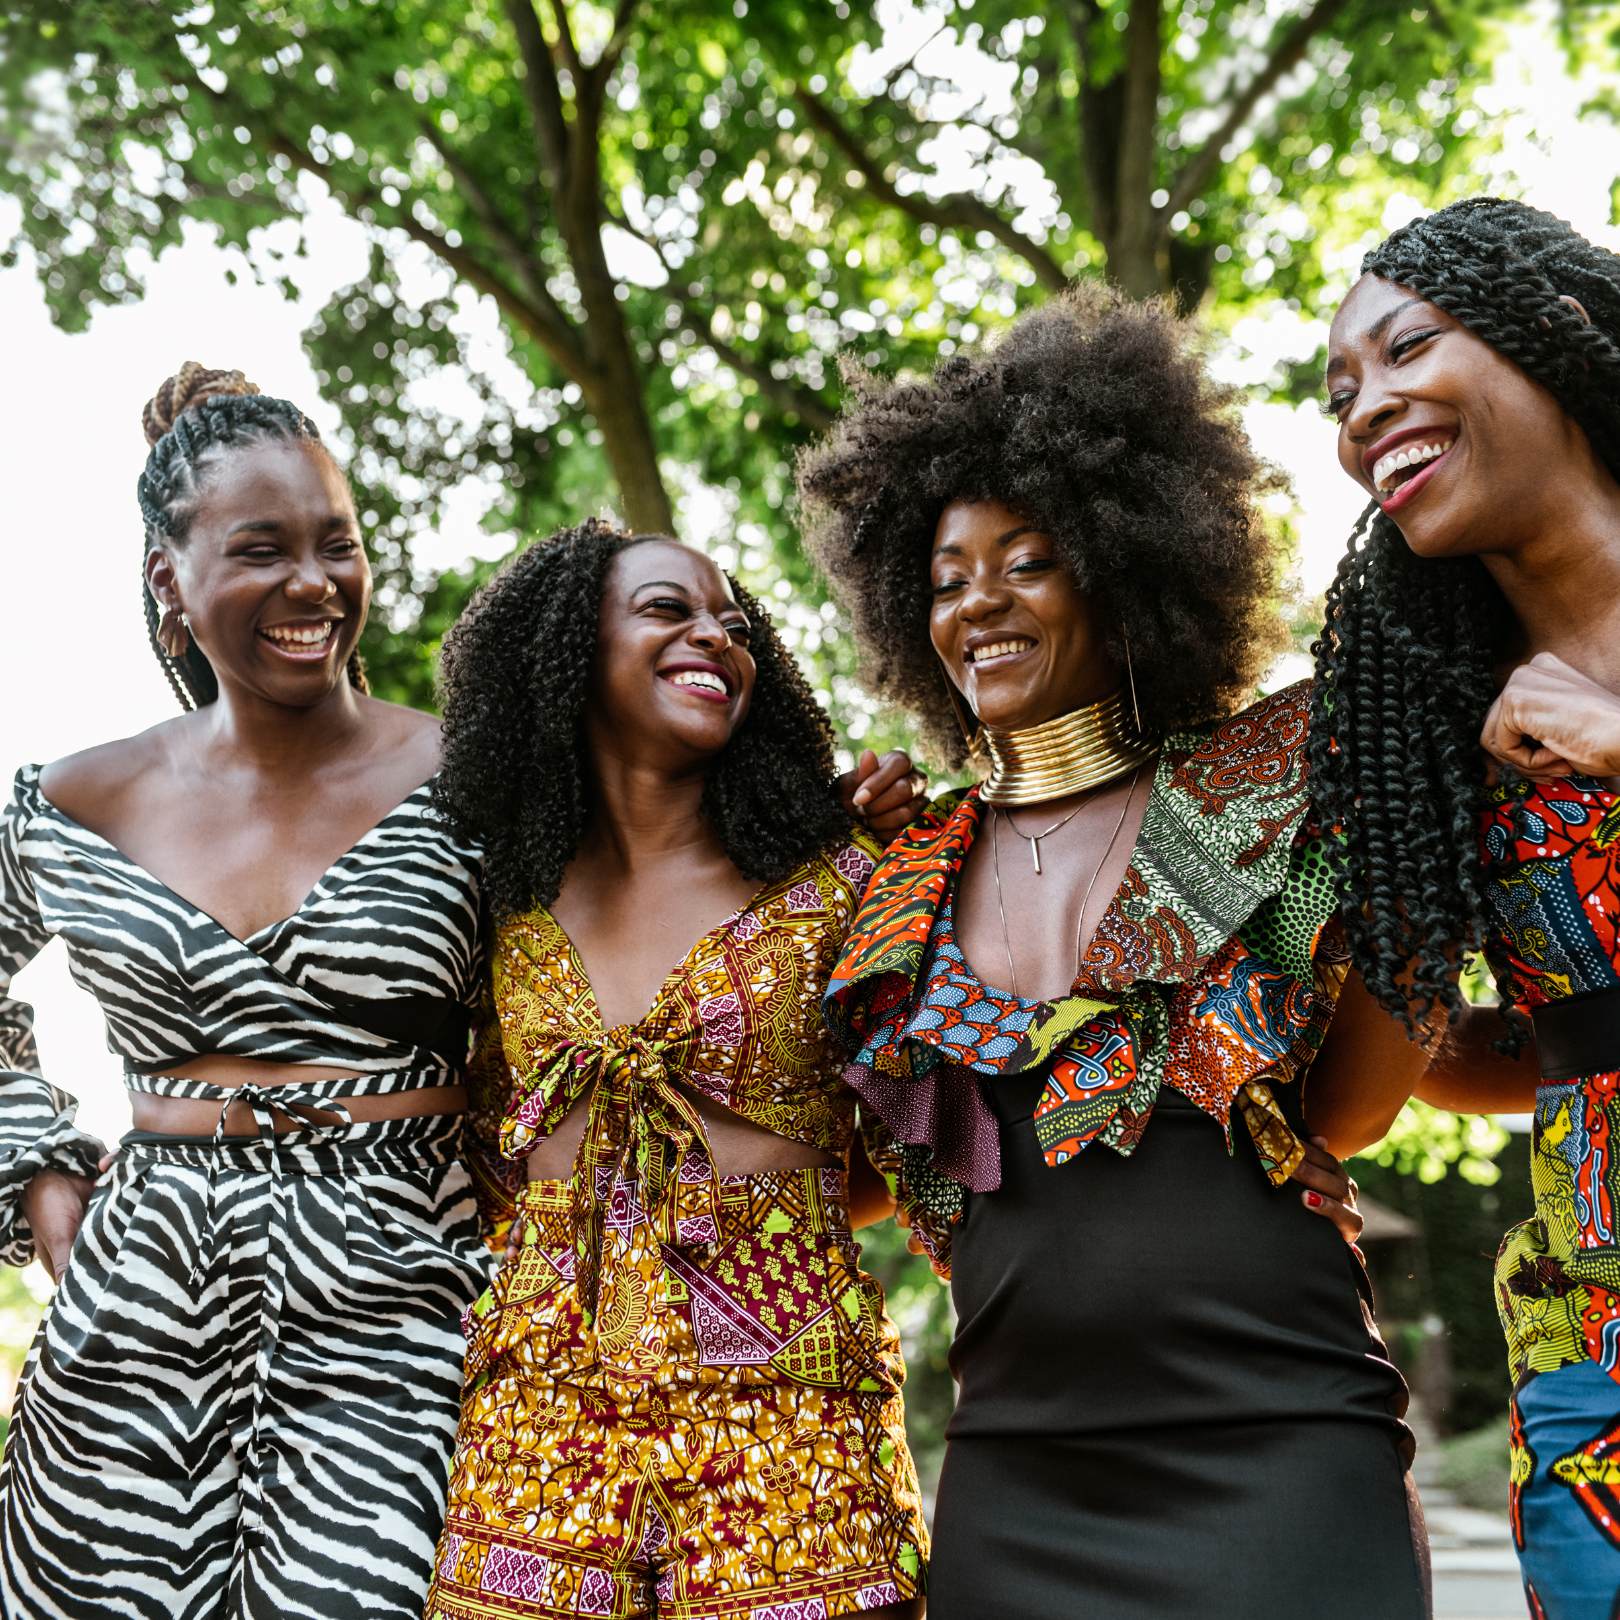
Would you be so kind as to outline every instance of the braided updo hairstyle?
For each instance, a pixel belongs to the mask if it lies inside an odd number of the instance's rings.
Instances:
[[[591,792],[582,730],[597,647],[600,603],[612,559],[629,546],[670,537],[626,532],[591,518],[521,551],[477,594],[445,639],[441,665],[442,765],[433,788],[435,802],[457,832],[484,848],[484,891],[497,918],[553,902],[587,823]],[[733,596],[749,617],[756,679],[747,717],[707,776],[701,808],[739,872],[759,882],[776,882],[817,852],[849,840],[852,825],[837,796],[833,729],[761,604],[732,580]]]
[[[142,422],[150,451],[136,488],[145,531],[144,555],[159,543],[184,544],[210,460],[226,450],[272,440],[321,444],[320,435],[313,422],[289,401],[266,396],[239,371],[211,369],[190,360],[164,382],[143,409]],[[143,575],[142,594],[150,644],[183,710],[193,710],[217,700],[218,685],[212,666],[192,639],[181,658],[169,658],[158,641],[160,612]],[[368,690],[361,658],[357,650],[347,663],[349,681],[362,692]]]
[[[1397,525],[1373,503],[1363,513],[1327,594],[1326,628],[1316,644],[1310,764],[1318,810],[1344,837],[1336,852],[1344,894],[1341,910],[1354,962],[1377,999],[1412,1029],[1439,1005],[1454,1015],[1461,1005],[1458,976],[1466,954],[1484,941],[1486,873],[1480,860],[1479,820],[1487,789],[1478,733],[1498,687],[1494,670],[1509,649],[1516,622],[1479,558],[1420,559],[1410,551]],[[1517,202],[1483,197],[1455,204],[1398,230],[1363,259],[1361,271],[1408,289],[1441,308],[1548,390],[1585,433],[1605,467],[1620,478],[1620,257],[1592,244],[1559,218]],[[1589,321],[1560,296],[1578,298]]]

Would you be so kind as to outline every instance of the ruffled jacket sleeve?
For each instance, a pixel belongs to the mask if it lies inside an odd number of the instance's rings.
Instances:
[[[40,1170],[51,1169],[94,1178],[103,1144],[75,1127],[76,1099],[42,1079],[33,1033],[32,1008],[9,995],[13,976],[39,953],[50,938],[22,854],[23,840],[37,808],[37,773],[19,772],[15,793],[0,819],[0,1261],[24,1266],[35,1256],[34,1236],[21,1209],[22,1194]]]

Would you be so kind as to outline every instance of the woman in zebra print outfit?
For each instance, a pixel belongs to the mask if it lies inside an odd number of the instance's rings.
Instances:
[[[348,486],[305,417],[287,402],[262,398],[239,375],[186,367],[147,409],[152,452],[141,480],[149,629],[186,714],[132,738],[19,774],[0,838],[0,1251],[15,1264],[38,1250],[59,1284],[23,1378],[0,1485],[0,1614],[33,1620],[414,1617],[420,1613],[457,1417],[462,1308],[484,1287],[486,1252],[461,1140],[468,1005],[479,979],[479,859],[430,810],[439,743],[432,719],[367,697],[354,649],[369,605],[370,575]],[[65,939],[74,978],[98,999],[133,1096],[135,1127],[98,1186],[99,1146],[74,1128],[72,1099],[38,1077],[27,1007],[3,998],[10,977],[55,934]]]

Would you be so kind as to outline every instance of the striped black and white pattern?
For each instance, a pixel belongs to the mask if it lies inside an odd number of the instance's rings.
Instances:
[[[488,1270],[457,1119],[368,1122],[217,1142],[132,1135],[97,1195],[24,1372],[0,1482],[0,1615],[42,1620],[235,1620],[239,1617],[416,1620],[426,1588],[460,1402],[460,1310],[484,1288]],[[0,1239],[10,1259],[26,1258],[32,1242],[16,1211],[22,1188],[39,1167],[84,1168],[98,1147],[73,1129],[71,1100],[39,1079],[27,1008],[4,998],[11,975],[55,934],[65,938],[74,974],[106,1011],[110,1041],[140,1090],[225,1097],[216,1087],[141,1073],[209,1052],[349,1067],[361,1078],[300,1086],[300,1101],[437,1084],[450,1076],[444,1058],[356,1025],[342,1006],[405,997],[466,1004],[477,988],[477,861],[432,818],[425,787],[409,797],[332,866],[294,916],[241,941],[41,797],[34,769],[24,770],[0,828],[0,1140]]]
[[[107,1021],[109,1045],[133,1070],[167,1068],[199,1053],[222,1053],[285,1063],[340,1064],[359,1073],[389,1071],[417,1062],[415,1050],[357,1025],[340,1011],[344,1003],[424,998],[470,1002],[478,975],[478,863],[474,852],[454,840],[432,810],[426,783],[409,796],[332,865],[293,915],[242,940],[42,796],[36,766],[21,769],[0,828],[0,997],[14,972],[54,935],[64,939],[74,979],[97,999]],[[27,1045],[25,1017],[13,1003],[0,1003],[0,1032],[11,1029],[13,1047]]]

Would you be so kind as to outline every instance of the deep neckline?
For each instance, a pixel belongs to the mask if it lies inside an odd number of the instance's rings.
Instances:
[[[40,786],[40,765],[23,768],[31,773],[33,789],[41,806],[57,819],[107,850],[129,869],[136,872],[239,946],[251,950],[254,942],[279,931],[302,916],[336,870],[433,785],[437,771],[391,807],[325,866],[293,911],[245,935],[237,935],[209,911],[179,891],[104,835],[96,832],[47,797]]]
[[[664,1006],[672,989],[678,984],[702,949],[733,930],[746,916],[756,912],[779,890],[805,880],[813,863],[814,857],[780,879],[763,884],[738,908],[697,937],[661,980],[649,1006],[634,1022],[610,1027],[636,1032],[650,1024]],[[588,1014],[597,1035],[609,1034],[592,981],[579,951],[565,927],[548,906],[537,906],[537,910],[556,932],[569,966],[583,993],[579,1006]]]

